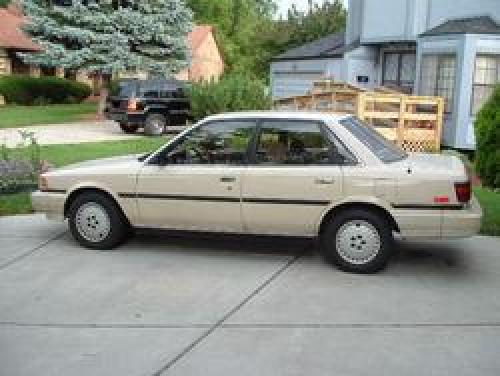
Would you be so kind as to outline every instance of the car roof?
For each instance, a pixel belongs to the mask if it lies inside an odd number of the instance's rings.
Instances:
[[[327,123],[335,122],[336,123],[343,119],[351,116],[352,115],[347,115],[313,112],[291,111],[252,111],[250,112],[240,112],[226,113],[210,116],[205,119],[205,121],[223,120],[244,119],[252,118],[253,119],[267,119],[290,120],[300,120],[319,121]]]

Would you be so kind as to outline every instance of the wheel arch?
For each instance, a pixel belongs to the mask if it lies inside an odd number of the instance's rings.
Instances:
[[[400,229],[393,215],[383,206],[376,203],[371,202],[355,201],[341,203],[329,209],[323,216],[321,220],[320,224],[318,228],[318,235],[321,235],[326,227],[326,226],[333,216],[337,215],[341,212],[352,209],[363,209],[375,212],[380,215],[386,218],[389,222],[393,230],[399,233]]]
[[[64,208],[63,215],[64,213],[64,218],[68,218],[68,213],[71,206],[75,199],[82,194],[89,192],[99,193],[105,196],[114,202],[117,207],[121,212],[123,216],[127,221],[130,225],[130,221],[119,201],[117,196],[115,195],[109,190],[103,187],[99,187],[90,185],[79,185],[70,191],[67,196],[64,204]]]

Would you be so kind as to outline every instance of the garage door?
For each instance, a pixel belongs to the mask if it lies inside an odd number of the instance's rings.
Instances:
[[[314,81],[320,80],[324,78],[324,74],[322,71],[312,72],[303,72],[298,71],[294,72],[274,72],[272,78],[272,90],[273,98],[280,98],[296,96],[305,94],[312,89]]]

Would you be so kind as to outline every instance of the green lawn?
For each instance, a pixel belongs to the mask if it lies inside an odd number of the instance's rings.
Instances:
[[[166,142],[166,138],[160,137],[154,138],[138,137],[136,139],[123,141],[117,141],[90,143],[71,145],[56,145],[42,146],[40,149],[41,159],[46,160],[57,167],[88,160],[137,153],[143,153],[155,150]],[[18,193],[14,194],[0,195],[0,215],[24,214],[32,212],[30,197],[29,193]],[[13,149],[9,151],[13,155],[29,158],[29,152],[27,148],[21,149]]]
[[[481,233],[488,235],[496,236],[500,236],[500,193],[491,191],[487,189],[481,188],[475,188],[474,191],[480,202],[483,210],[483,218],[481,230]]]
[[[90,118],[97,110],[97,103],[82,103],[80,104],[54,105],[40,106],[25,106],[9,105],[0,107],[0,129],[44,124],[54,124],[72,122]]]

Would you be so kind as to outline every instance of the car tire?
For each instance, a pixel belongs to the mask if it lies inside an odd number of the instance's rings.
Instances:
[[[149,136],[158,136],[164,134],[167,123],[167,120],[165,116],[157,113],[152,113],[154,114],[150,114],[146,117],[144,129],[144,133]]]
[[[125,133],[130,134],[136,133],[138,129],[138,126],[129,124],[127,123],[121,122],[120,125],[121,130]]]
[[[103,250],[113,249],[122,243],[130,232],[129,224],[121,210],[113,200],[105,195],[97,192],[86,192],[76,197],[70,206],[68,214],[69,226],[72,235],[81,245],[87,248]]]
[[[393,243],[392,226],[387,218],[372,211],[361,209],[349,209],[334,215],[320,236],[320,245],[322,254],[326,261],[347,272],[369,274],[383,270],[387,265],[393,252]]]

